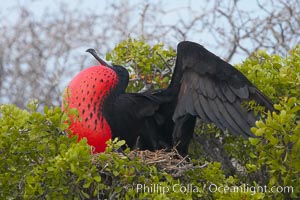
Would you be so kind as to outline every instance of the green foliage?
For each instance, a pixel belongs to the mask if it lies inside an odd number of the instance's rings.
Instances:
[[[299,97],[300,91],[300,46],[296,46],[290,53],[287,57],[282,57],[276,54],[272,55],[268,55],[266,52],[261,50],[253,53],[249,58],[245,60],[243,64],[235,66],[246,75],[249,80],[276,103],[278,103],[280,97],[288,96],[289,97]]]
[[[28,105],[28,110],[22,110],[13,105],[1,105],[0,132],[0,151],[1,155],[0,159],[0,199],[88,199],[95,198],[102,199],[109,198],[118,199],[122,198],[129,199],[143,199],[147,198],[156,199],[166,198],[191,199],[194,194],[190,191],[184,192],[179,192],[181,181],[177,180],[167,173],[158,171],[155,165],[149,165],[145,163],[139,158],[132,158],[128,157],[129,149],[120,152],[120,148],[125,142],[116,140],[108,142],[108,147],[105,153],[94,155],[91,154],[91,149],[84,139],[77,143],[77,138],[73,137],[68,137],[63,131],[69,126],[66,122],[68,119],[66,114],[62,112],[59,107],[48,109],[47,106],[44,110],[44,114],[37,112],[38,102],[33,102]],[[138,189],[138,185],[146,185],[148,189]],[[171,191],[174,184],[179,186],[175,188],[176,192]],[[196,178],[193,182],[197,183]]]
[[[147,164],[142,158],[130,156],[130,149],[120,149],[124,142],[116,139],[108,142],[108,146],[105,153],[93,155],[85,139],[78,142],[76,137],[68,137],[66,131],[69,122],[68,115],[78,115],[76,110],[69,110],[67,116],[59,107],[51,108],[45,107],[43,114],[37,111],[38,103],[34,101],[28,104],[28,110],[22,110],[13,105],[1,105],[0,110],[0,199],[151,199],[287,199],[300,197],[300,86],[300,46],[290,51],[288,56],[269,55],[263,51],[256,52],[242,64],[237,66],[253,83],[276,103],[277,112],[265,113],[265,118],[258,121],[252,131],[257,137],[247,140],[222,133],[214,125],[202,125],[197,132],[209,141],[222,143],[224,152],[237,163],[241,169],[236,171],[229,171],[222,165],[204,154],[205,146],[199,147],[199,142],[193,142],[191,151],[193,168],[186,171],[180,176],[174,177],[165,171],[161,171],[155,164]],[[131,81],[129,91],[137,91],[150,82],[155,87],[166,87],[170,79],[171,71],[166,71],[174,60],[175,52],[171,49],[164,49],[163,43],[151,46],[143,40],[129,39],[119,44],[112,52],[107,54],[107,59],[119,64],[127,66],[131,73]],[[282,191],[270,191],[274,187]],[[255,104],[250,105],[256,109]]]
[[[257,121],[256,126],[252,128],[252,132],[258,137],[249,139],[250,143],[255,149],[250,155],[252,159],[246,166],[249,173],[254,173],[265,174],[261,177],[260,184],[266,184],[270,189],[274,186],[293,186],[293,193],[289,192],[265,193],[268,198],[284,199],[291,198],[299,198],[300,194],[300,128],[300,47],[299,45],[289,52],[291,53],[286,57],[281,57],[277,55],[269,55],[262,51],[256,52],[241,65],[238,66],[255,85],[276,102],[275,107],[278,112],[268,113],[266,119]]]
[[[164,49],[164,44],[160,43],[150,46],[143,38],[138,40],[130,38],[121,42],[110,52],[106,54],[106,59],[111,61],[115,64],[121,65],[127,67],[131,78],[128,89],[127,87],[128,92],[135,92],[143,88],[147,84],[151,84],[155,88],[163,88],[167,87],[171,76],[171,68],[173,64],[176,55],[175,51],[170,48]]]
[[[276,108],[279,112],[268,113],[268,116],[265,121],[260,120],[256,122],[257,127],[253,127],[252,130],[258,138],[250,138],[250,143],[255,146],[255,152],[253,155],[253,160],[247,165],[249,172],[254,172],[263,168],[268,172],[268,179],[263,181],[270,187],[279,185],[284,186],[293,186],[294,192],[290,195],[293,197],[299,197],[300,185],[300,123],[299,118],[300,104],[300,100],[293,97],[291,98],[285,98],[278,104],[276,104]],[[290,194],[277,193],[270,195],[270,197],[285,198],[289,197]]]
[[[84,195],[84,193],[79,193],[80,189],[78,182],[82,181],[89,182],[95,177],[100,176],[96,172],[96,167],[90,164],[90,148],[83,139],[80,143],[76,143],[76,138],[68,138],[63,131],[68,127],[67,120],[67,115],[63,113],[59,107],[49,109],[45,106],[43,114],[37,111],[38,102],[31,102],[28,106],[29,110],[21,110],[13,105],[1,105],[0,132],[0,150],[1,154],[0,161],[0,198],[3,199],[62,199],[70,197],[74,191],[77,194]]]

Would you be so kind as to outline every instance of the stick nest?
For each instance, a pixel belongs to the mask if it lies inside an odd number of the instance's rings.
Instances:
[[[201,168],[206,166],[206,163],[202,166],[196,166],[192,163],[190,158],[189,157],[189,156],[182,157],[176,150],[176,149],[169,151],[171,150],[164,150],[164,149],[153,152],[148,150],[139,150],[135,149],[137,150],[132,150],[128,155],[130,159],[136,158],[136,157],[140,158],[142,162],[146,163],[148,165],[155,165],[159,171],[164,171],[170,174],[174,177],[178,177],[182,176],[184,172],[195,168],[201,167]]]

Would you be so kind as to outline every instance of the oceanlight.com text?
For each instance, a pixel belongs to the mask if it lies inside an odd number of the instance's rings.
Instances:
[[[294,188],[291,186],[275,186],[269,187],[265,185],[263,186],[252,186],[247,184],[243,184],[239,186],[227,186],[219,185],[212,183],[210,184],[203,184],[201,187],[197,185],[191,184],[185,184],[187,185],[181,184],[168,185],[156,184],[151,184],[149,185],[145,184],[127,185],[125,189],[128,190],[134,190],[138,193],[160,193],[165,194],[173,192],[186,193],[202,193],[206,192],[215,193],[249,193],[253,195],[257,193],[293,193]]]

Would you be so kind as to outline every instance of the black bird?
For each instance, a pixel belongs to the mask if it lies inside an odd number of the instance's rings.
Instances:
[[[129,78],[128,72],[123,66],[110,65],[104,62],[93,49],[87,49],[102,65],[85,70],[75,77],[68,87],[71,92],[70,97],[66,99],[70,106],[78,109],[82,120],[73,122],[70,129],[81,138],[87,136],[89,144],[96,147],[96,152],[103,151],[105,141],[110,137],[118,137],[125,140],[128,146],[132,148],[137,144],[142,149],[156,150],[163,148],[170,148],[176,145],[179,153],[183,155],[187,154],[188,146],[192,137],[197,116],[204,122],[213,123],[222,130],[228,129],[233,134],[248,137],[253,135],[250,130],[257,119],[254,113],[241,105],[245,101],[255,100],[259,105],[263,106],[268,110],[273,110],[273,103],[260,91],[240,72],[232,66],[198,44],[193,42],[183,41],[178,44],[177,51],[177,57],[174,72],[168,88],[140,93],[125,93]]]

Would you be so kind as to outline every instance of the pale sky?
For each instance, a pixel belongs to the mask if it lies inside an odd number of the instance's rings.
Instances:
[[[45,11],[47,11],[50,13],[57,11],[58,7],[62,3],[72,8],[79,8],[81,12],[89,12],[87,13],[96,12],[103,12],[106,4],[112,1],[102,0],[54,0],[50,1],[42,0],[2,0],[0,6],[0,23],[4,24],[8,24],[12,22],[16,17],[16,13],[18,12],[17,5],[20,5],[28,8],[34,13],[36,18],[40,19]],[[167,1],[162,1],[164,6],[164,10],[168,11],[172,11],[176,10],[175,12],[171,12],[162,19],[161,20],[167,24],[179,18],[184,19],[185,13],[179,11],[175,8],[181,8],[185,6],[191,5],[192,8],[197,9],[199,8],[199,12],[201,11],[201,7],[208,6],[207,1],[201,0],[165,0]],[[255,15],[260,15],[263,13],[259,11],[256,1],[242,0],[238,1],[238,6],[244,10],[255,13]],[[214,39],[209,35],[201,35],[200,37],[203,38],[203,44],[206,48],[220,56],[222,56],[222,50],[224,51],[224,49],[214,49],[216,47],[210,46],[204,42]],[[238,63],[244,60],[246,56],[235,56],[231,63]],[[135,2],[139,2],[139,0],[131,0],[130,3]],[[225,0],[221,2],[223,3],[227,1],[229,3],[233,1]],[[147,1],[150,2],[154,2],[157,0]],[[193,41],[193,37],[188,39]],[[5,21],[1,21],[1,19],[5,19]],[[197,40],[199,41],[199,34]]]

